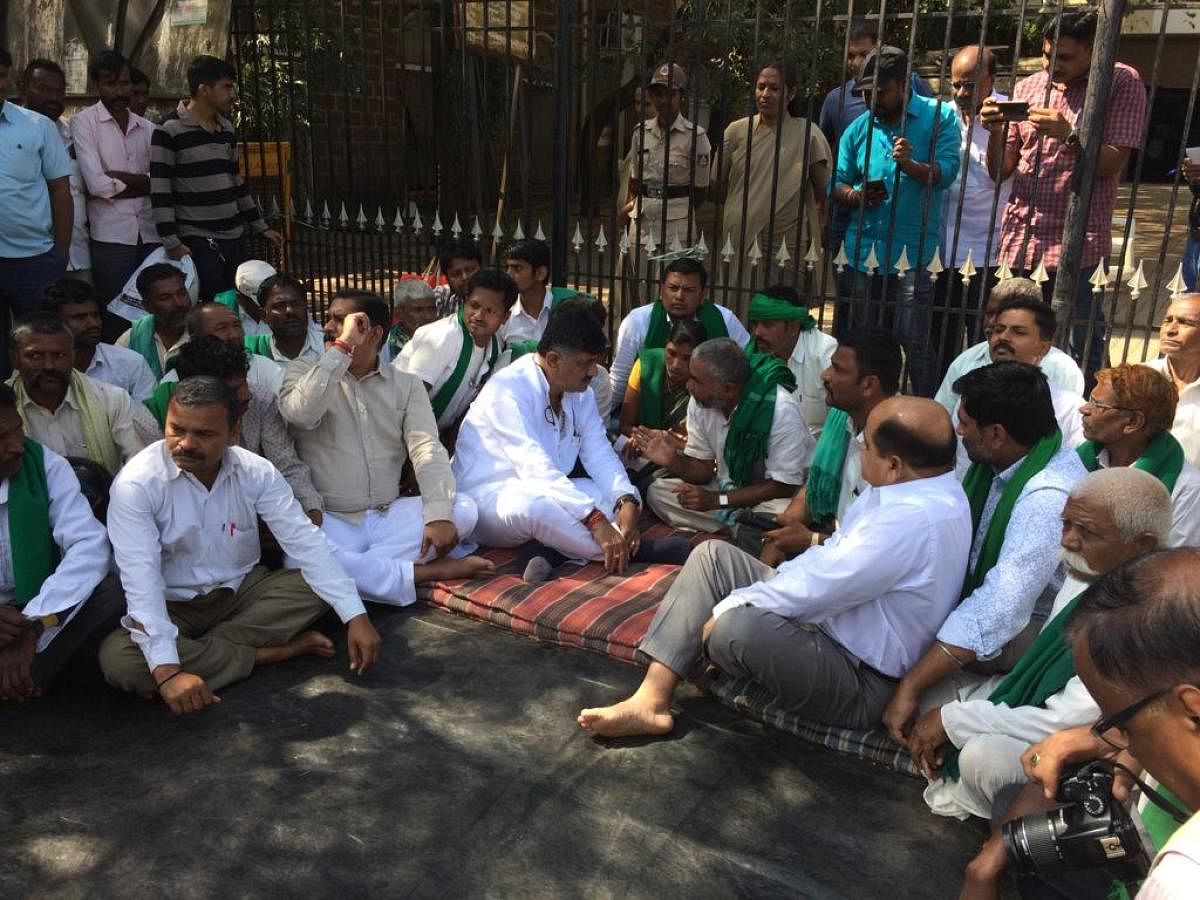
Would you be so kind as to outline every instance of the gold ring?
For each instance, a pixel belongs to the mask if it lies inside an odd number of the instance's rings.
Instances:
[[[1039,761],[1039,754],[1035,752],[1031,755],[1030,760],[1030,767],[1033,768],[1037,766]]]

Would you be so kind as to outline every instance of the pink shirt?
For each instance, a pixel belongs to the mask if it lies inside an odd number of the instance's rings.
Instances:
[[[117,122],[101,102],[74,114],[71,123],[76,155],[87,192],[87,210],[92,240],[101,242],[133,245],[140,241],[156,244],[160,241],[152,219],[150,197],[112,199],[126,189],[124,183],[105,174],[106,171],[121,171],[148,175],[153,124],[130,111],[127,131],[123,133]]]

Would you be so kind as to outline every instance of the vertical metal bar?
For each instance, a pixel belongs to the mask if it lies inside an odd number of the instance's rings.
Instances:
[[[575,3],[557,3],[555,29],[555,105],[554,166],[551,233],[552,279],[561,284],[566,274],[568,237],[569,191],[570,184],[569,167],[572,83],[572,72],[569,49],[572,31],[571,27]]]

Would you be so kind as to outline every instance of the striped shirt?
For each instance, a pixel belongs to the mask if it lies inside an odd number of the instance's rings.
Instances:
[[[214,133],[207,132],[189,112],[185,102],[181,101],[175,115],[156,128],[152,139],[150,170],[153,218],[164,247],[169,250],[179,246],[183,237],[234,239],[244,236],[246,226],[260,235],[269,229],[237,170],[237,154],[233,125],[218,115],[218,130]]]

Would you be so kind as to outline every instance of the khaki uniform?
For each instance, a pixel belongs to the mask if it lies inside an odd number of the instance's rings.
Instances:
[[[644,246],[652,233],[659,253],[665,252],[673,237],[677,235],[682,246],[688,246],[688,221],[692,198],[683,191],[677,190],[683,196],[665,196],[674,188],[708,188],[710,181],[711,146],[705,130],[679,114],[668,131],[664,132],[657,118],[637,125],[633,132],[629,157],[630,175],[639,191],[631,219],[629,236],[632,244],[639,242]],[[662,215],[664,202],[667,210],[666,232],[662,231]],[[663,189],[664,160],[667,161],[667,185]],[[691,241],[698,239],[698,231],[693,223]]]

